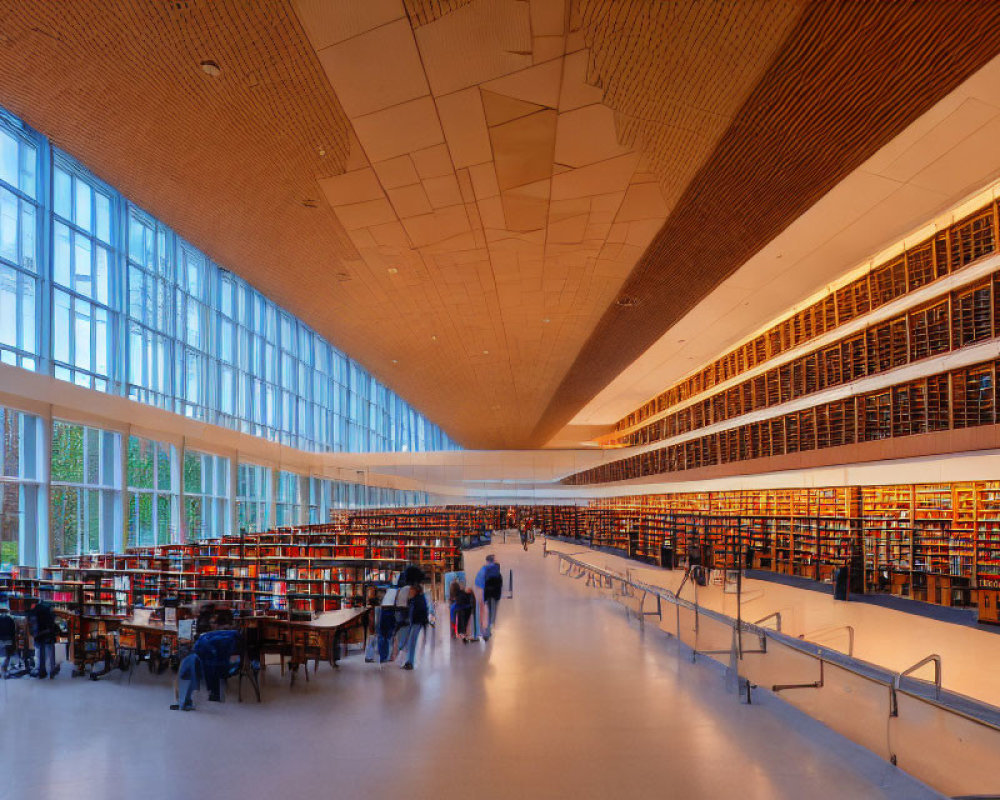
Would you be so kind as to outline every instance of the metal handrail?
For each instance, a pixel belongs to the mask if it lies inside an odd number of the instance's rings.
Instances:
[[[855,637],[855,628],[851,625],[839,625],[822,629],[806,634],[799,634],[799,639],[815,643],[816,637],[831,633],[834,633],[842,630],[846,630],[848,634],[848,650],[847,655],[853,657]]]
[[[781,632],[782,628],[782,616],[780,611],[775,611],[750,624],[759,627],[765,622],[771,619],[775,619],[776,623],[775,631]]]
[[[901,679],[909,675],[929,663],[935,664],[935,673],[934,682],[936,699],[940,699],[940,695],[942,686],[942,659],[940,655],[936,654],[930,654],[913,665],[895,676],[893,684],[897,691],[900,687]]]
[[[994,730],[1000,730],[1000,726],[948,705],[940,698],[941,684],[941,658],[934,653],[888,680],[871,676],[870,670],[887,673],[885,668],[856,658],[850,653],[844,661],[836,661],[837,666],[861,678],[888,687],[892,693],[898,691],[910,695],[905,689],[899,689],[900,680],[931,661],[936,663],[935,686],[938,697],[937,702],[915,695],[916,699],[935,704],[943,710],[965,718],[972,722]],[[754,623],[744,622],[742,626],[776,642],[792,648],[823,663],[825,658],[808,647],[805,638],[791,636],[780,631],[762,627],[758,625],[781,612],[776,612]],[[706,616],[727,624],[735,625],[734,619],[722,613],[699,607],[697,603],[681,598],[667,589],[636,581],[635,588],[643,590],[678,607],[684,606]],[[555,550],[549,550],[547,554],[559,556],[560,561],[565,561],[579,568],[608,578],[620,576]],[[853,626],[840,626],[848,630],[851,640],[851,650],[853,654]],[[819,630],[810,635],[815,636],[838,628]],[[971,702],[981,703],[973,698],[968,698]]]

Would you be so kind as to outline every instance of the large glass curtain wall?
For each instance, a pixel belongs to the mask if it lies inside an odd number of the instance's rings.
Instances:
[[[124,438],[116,432],[62,420],[47,421],[33,414],[0,406],[0,572],[18,564],[43,565],[58,556],[217,537],[231,533],[230,518],[234,511],[240,528],[253,532],[271,528],[272,476],[276,475],[275,507],[282,525],[300,525],[305,501],[309,504],[308,523],[329,521],[331,510],[366,506],[427,505],[427,493],[386,489],[304,476],[248,463],[238,463],[236,497],[229,488],[230,460],[223,456],[191,450],[182,451],[173,445],[133,435]]]
[[[456,449],[444,434],[318,334],[192,246],[12,116],[0,110],[0,360],[104,392],[116,393],[196,419],[312,451],[408,451]]]

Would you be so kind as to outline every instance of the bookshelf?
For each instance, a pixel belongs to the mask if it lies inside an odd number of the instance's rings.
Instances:
[[[683,380],[673,385],[616,423],[614,433],[625,433],[642,421],[765,362],[865,315],[869,312],[980,260],[996,251],[996,203],[990,203],[962,220],[907,249],[904,253],[872,267],[868,273],[829,293],[808,307],[780,321],[753,339],[738,346]],[[929,330],[938,320],[932,315],[921,320],[919,351],[933,351],[935,340],[940,342],[940,329]],[[986,328],[986,299],[981,293],[972,299],[972,317],[978,320],[979,336]],[[960,303],[960,316],[963,320],[969,308]],[[991,313],[995,333],[996,314]],[[834,362],[828,361],[831,371],[835,370]]]
[[[984,341],[1000,333],[1000,322],[995,311],[1000,302],[997,292],[1000,276],[1000,271],[970,287],[946,294],[909,312],[872,325],[833,344],[805,354],[789,362],[747,379],[696,404],[665,415],[640,428],[612,436],[608,443],[619,445],[645,444],[735,418],[759,409],[774,406],[871,375],[880,374],[911,363]]]
[[[990,360],[947,372],[936,373],[874,391],[815,405],[809,408],[731,427],[720,432],[676,444],[668,444],[658,449],[568,476],[562,482],[575,485],[624,480],[647,475],[682,471],[715,464],[763,458],[965,427],[996,424],[995,374],[998,362]]]

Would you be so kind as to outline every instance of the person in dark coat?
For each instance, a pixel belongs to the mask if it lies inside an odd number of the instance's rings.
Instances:
[[[28,613],[29,624],[36,651],[37,672],[35,674],[39,679],[54,678],[59,671],[55,661],[55,644],[58,632],[52,607],[45,601],[39,599]]]
[[[6,677],[16,641],[16,626],[12,617],[8,614],[6,609],[0,609],[0,659],[2,659],[2,663],[0,663],[0,677]]]

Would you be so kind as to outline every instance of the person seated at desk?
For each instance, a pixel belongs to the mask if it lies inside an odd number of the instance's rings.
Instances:
[[[221,702],[221,683],[233,673],[232,657],[240,652],[240,633],[235,630],[216,630],[200,634],[196,640],[193,649],[201,661],[204,672],[205,682],[209,691],[209,701]]]
[[[37,673],[34,675],[40,679],[54,678],[59,669],[55,661],[55,644],[58,633],[54,614],[50,605],[42,600],[38,600],[27,614],[36,651]]]

